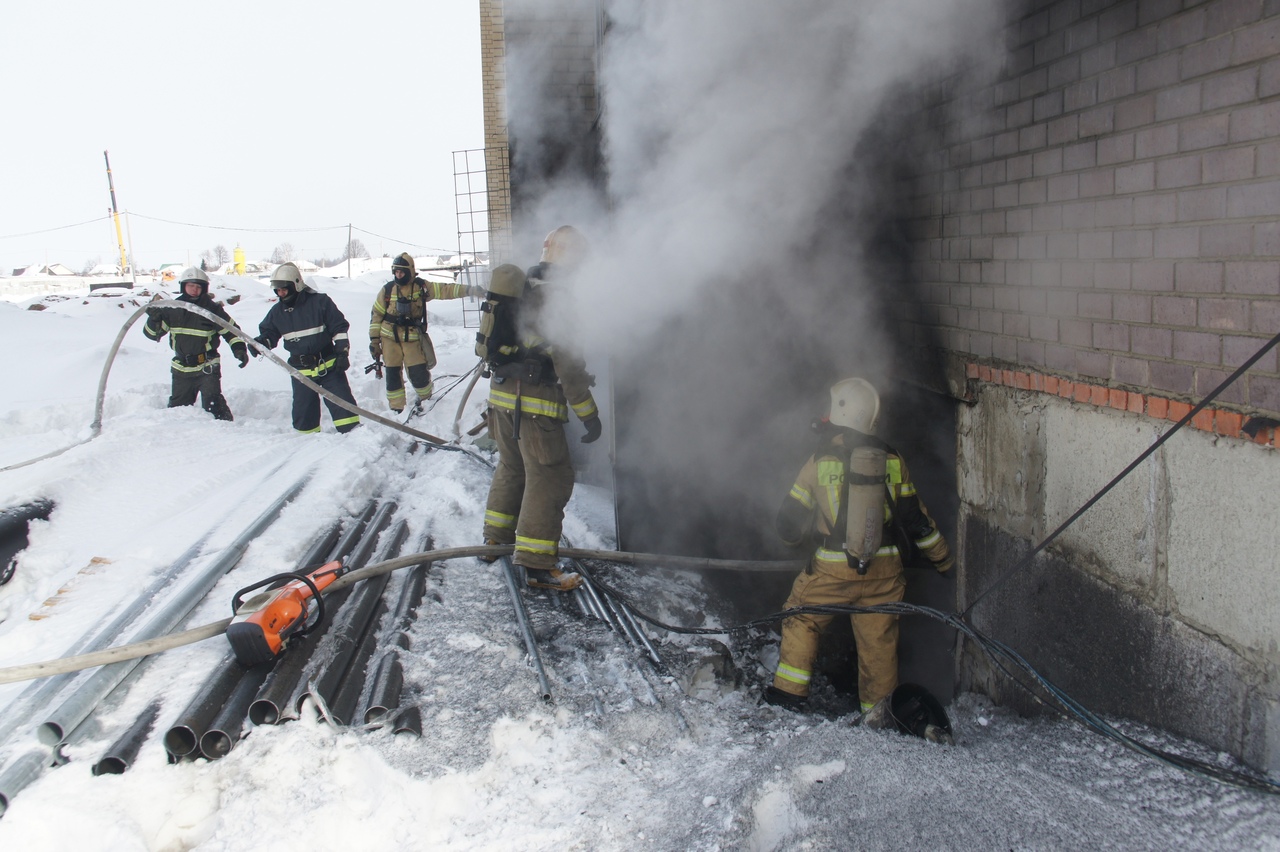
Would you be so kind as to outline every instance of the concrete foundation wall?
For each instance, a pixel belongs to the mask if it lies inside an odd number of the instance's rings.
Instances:
[[[1280,533],[1269,498],[1280,493],[1280,462],[1273,448],[1187,429],[1174,436],[1068,529],[1030,566],[1010,576],[1006,572],[1155,441],[1164,429],[1146,415],[1101,408],[1052,396],[987,384],[976,387],[973,405],[961,407],[957,426],[963,605],[979,599],[973,613],[975,624],[1019,650],[1059,686],[1092,708],[1158,724],[1238,755],[1255,765],[1280,769],[1280,680],[1280,583],[1275,576]],[[962,683],[1016,703],[1026,703],[970,652],[962,659]]]

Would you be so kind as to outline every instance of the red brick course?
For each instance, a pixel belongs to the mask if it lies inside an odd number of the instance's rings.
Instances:
[[[1021,390],[1045,393],[1074,401],[1176,423],[1188,414],[1193,406],[1186,402],[1084,382],[1073,381],[1046,374],[1020,372],[967,362],[965,370],[966,378]],[[1265,427],[1252,439],[1242,431],[1246,416],[1238,412],[1206,406],[1187,425],[1199,430],[1273,447],[1280,446],[1280,428]]]

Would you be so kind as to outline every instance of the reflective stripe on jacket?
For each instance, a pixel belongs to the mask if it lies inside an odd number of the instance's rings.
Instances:
[[[416,276],[412,281],[402,285],[392,281],[380,288],[373,304],[369,329],[370,341],[385,338],[403,341],[415,341],[419,339],[419,331],[427,326],[426,302],[438,299],[458,299],[467,296],[467,286],[462,284],[428,281]],[[400,300],[409,302],[409,314],[402,321],[396,303]]]
[[[599,412],[590,390],[595,378],[586,371],[585,363],[582,359],[548,343],[536,334],[525,334],[521,341],[523,346],[550,360],[557,380],[551,383],[534,382],[503,378],[495,375],[490,384],[489,405],[511,411],[517,411],[517,400],[521,414],[544,416],[560,422],[568,422],[570,407],[581,421],[597,416]]]
[[[290,364],[313,370],[332,360],[336,352],[349,350],[348,328],[349,323],[328,294],[305,289],[298,293],[292,306],[287,306],[282,302],[273,305],[259,326],[260,335],[267,339],[270,349],[280,342],[290,354]]]
[[[174,356],[170,366],[177,372],[198,372],[210,365],[220,364],[218,337],[225,338],[234,351],[247,345],[232,333],[203,316],[181,308],[167,307],[152,309],[143,327],[144,336],[157,342],[167,333]],[[194,299],[183,294],[174,301],[186,302],[215,314],[238,329],[237,325],[222,305],[206,294]]]

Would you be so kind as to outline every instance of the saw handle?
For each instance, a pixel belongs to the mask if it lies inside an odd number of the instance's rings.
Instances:
[[[246,594],[277,582],[281,585],[293,581],[299,581],[303,583],[309,588],[317,606],[315,619],[309,627],[305,625],[300,629],[296,635],[303,635],[311,629],[323,619],[324,613],[323,598],[318,587],[308,575],[297,573],[282,573],[267,578],[239,590],[233,597],[233,614],[237,614]]]

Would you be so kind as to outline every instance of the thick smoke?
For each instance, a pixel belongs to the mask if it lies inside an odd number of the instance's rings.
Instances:
[[[976,57],[996,54],[997,0],[699,0],[695,2],[612,0],[597,83],[602,99],[598,132],[608,199],[582,189],[593,171],[545,192],[525,220],[533,232],[516,237],[525,246],[559,223],[578,224],[592,242],[592,255],[574,291],[573,327],[561,331],[610,357],[616,378],[619,494],[626,546],[758,556],[770,537],[751,533],[767,525],[808,448],[804,432],[833,380],[856,373],[885,388],[899,356],[885,311],[883,280],[866,260],[869,247],[883,255],[884,176],[875,173],[882,152],[867,153],[867,138],[893,106],[885,98],[939,80]],[[555,137],[556,129],[539,123],[535,114],[512,115],[512,127],[539,127],[539,146]],[[544,16],[565,6],[534,3]],[[581,126],[559,115],[564,130]]]

